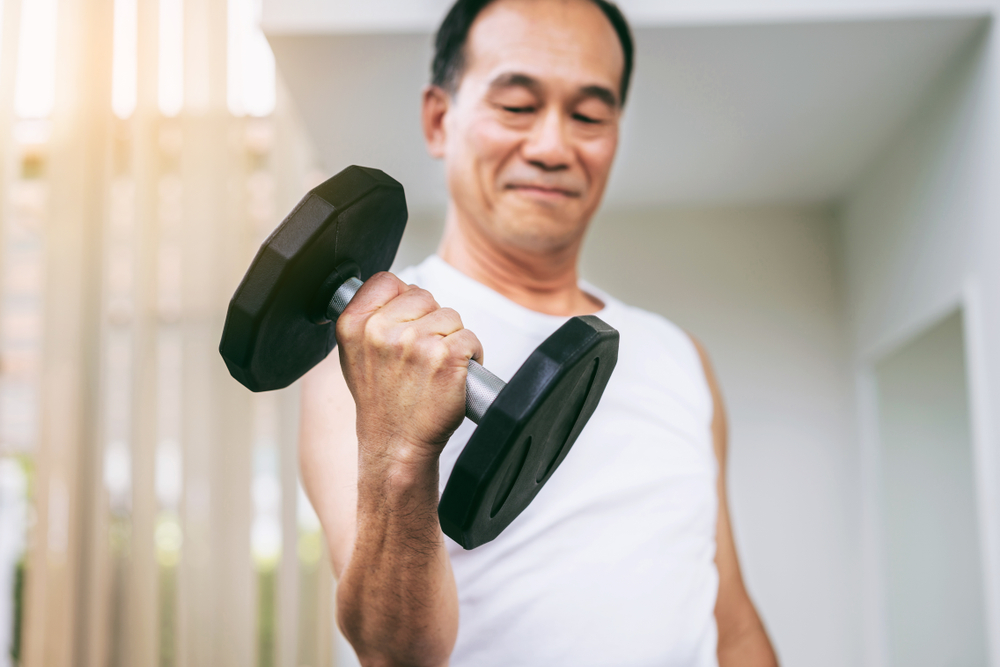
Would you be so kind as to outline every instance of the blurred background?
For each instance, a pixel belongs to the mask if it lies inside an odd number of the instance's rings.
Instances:
[[[419,128],[419,94],[428,77],[432,33],[450,3],[442,0],[0,0],[0,667],[268,665],[315,667],[355,664],[333,625],[332,580],[318,523],[296,480],[297,388],[254,396],[230,378],[216,350],[228,300],[261,241],[309,187],[353,162],[382,168],[405,185],[411,217],[395,267],[402,268],[435,250],[446,202],[442,169],[425,155]],[[700,337],[713,355],[730,411],[730,500],[745,577],[784,665],[1000,666],[1000,50],[992,29],[999,0],[620,0],[636,31],[637,65],[613,177],[583,258],[583,276],[621,299],[663,314]]]

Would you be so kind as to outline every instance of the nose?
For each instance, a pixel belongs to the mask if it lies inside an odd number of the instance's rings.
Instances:
[[[529,135],[522,148],[522,154],[529,163],[545,171],[557,171],[567,169],[570,163],[572,153],[564,117],[560,110],[555,108],[550,108],[540,115],[534,124]]]

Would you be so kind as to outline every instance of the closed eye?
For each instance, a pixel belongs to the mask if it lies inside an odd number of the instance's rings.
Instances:
[[[602,122],[600,119],[590,117],[579,113],[573,114],[573,118],[578,121],[589,124],[598,124]]]
[[[515,106],[504,106],[503,109],[508,112],[518,114],[523,114],[535,112],[535,108],[530,106],[517,107]]]

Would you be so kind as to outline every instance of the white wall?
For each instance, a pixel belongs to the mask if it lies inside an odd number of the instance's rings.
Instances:
[[[832,666],[857,664],[861,652],[857,624],[857,527],[855,519],[856,455],[852,444],[849,379],[845,372],[846,342],[835,268],[835,238],[832,220],[820,210],[770,209],[604,213],[595,221],[583,260],[584,277],[625,301],[665,315],[703,340],[712,356],[728,403],[731,430],[729,470],[733,519],[746,579],[785,665]]]
[[[982,569],[975,497],[962,312],[958,310],[876,364],[880,455],[881,504],[884,521],[886,614],[889,664],[902,667],[938,667],[942,665],[986,665],[986,653]]]
[[[858,184],[841,211],[846,296],[853,354],[863,386],[872,362],[958,305],[966,308],[966,333],[976,486],[986,578],[987,629],[993,665],[1000,664],[1000,621],[997,617],[1000,509],[997,498],[1000,397],[1000,290],[1000,209],[997,188],[1000,160],[997,65],[998,49],[994,35],[986,34],[961,55],[888,150],[859,177]],[[866,590],[866,608],[870,616],[866,664],[885,664],[884,613],[877,585]],[[874,573],[872,583],[884,582],[875,531],[865,547],[865,570]],[[867,439],[865,448],[866,480],[878,459],[869,456],[878,439]],[[867,509],[877,503],[878,487],[869,483],[865,488]]]

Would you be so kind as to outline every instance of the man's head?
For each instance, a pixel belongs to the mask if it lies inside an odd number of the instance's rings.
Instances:
[[[431,68],[431,83],[451,93],[455,92],[462,75],[464,67],[464,50],[470,28],[480,12],[496,0],[458,0],[451,8],[440,26],[435,38],[435,52]],[[602,11],[616,32],[623,52],[624,64],[619,87],[620,104],[624,104],[630,83],[634,53],[634,45],[630,29],[626,20],[616,5],[606,0],[589,0]]]
[[[617,145],[619,119],[631,72],[632,42],[628,27],[617,8],[601,0],[457,0],[437,35],[432,84],[425,90],[423,109],[424,131],[431,154],[444,159],[451,198],[450,216],[496,243],[542,254],[578,242],[602,197]]]

